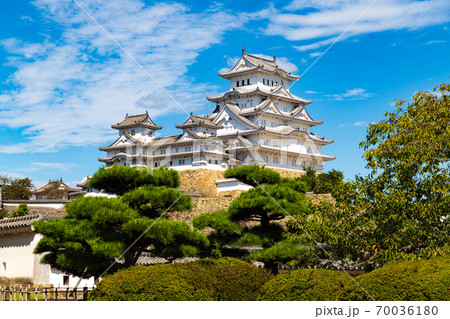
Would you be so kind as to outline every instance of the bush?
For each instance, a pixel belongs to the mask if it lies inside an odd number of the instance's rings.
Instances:
[[[358,277],[357,280],[361,285],[375,300],[384,301],[415,301],[438,300],[450,300],[450,257],[440,257],[427,260],[418,260],[388,263],[383,267]],[[370,300],[370,298],[355,287],[349,286],[342,297],[346,300]]]
[[[321,269],[301,269],[284,274],[280,274],[265,284],[262,288],[257,300],[272,301],[331,301],[340,300],[339,297],[346,287],[354,281],[345,273],[337,271]]]
[[[20,204],[17,210],[15,211],[9,216],[10,218],[24,216],[28,215],[29,211],[27,204]]]
[[[8,216],[9,212],[5,209],[0,209],[0,219],[2,219]]]
[[[135,266],[105,277],[99,284],[95,290],[89,295],[89,299],[98,301],[103,300],[116,301],[129,300],[137,300],[148,301],[155,300],[179,301],[230,300],[238,301],[245,300],[255,300],[262,285],[270,279],[270,275],[264,270],[258,268],[246,262],[232,258],[223,258],[219,259],[205,259],[189,263],[161,264],[149,266]]]

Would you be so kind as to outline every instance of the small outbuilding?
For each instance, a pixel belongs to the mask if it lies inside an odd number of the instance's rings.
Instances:
[[[42,254],[35,255],[33,252],[39,240],[44,236],[34,233],[32,224],[37,221],[42,219],[57,218],[62,216],[46,216],[38,213],[30,215],[12,218],[7,218],[0,220],[0,281],[14,283],[25,283],[47,285],[52,285],[56,287],[73,287],[78,283],[79,278],[64,273],[54,268],[47,264],[40,263]],[[94,277],[82,280],[78,285],[92,287],[94,284]]]

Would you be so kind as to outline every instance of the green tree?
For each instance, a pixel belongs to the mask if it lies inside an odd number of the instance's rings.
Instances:
[[[230,168],[225,171],[224,176],[226,178],[235,178],[242,182],[252,186],[256,187],[262,184],[274,184],[278,183],[281,179],[280,175],[276,172],[272,170],[268,169],[262,166],[255,164],[254,165],[235,167],[237,168]]]
[[[359,145],[365,150],[364,157],[371,172],[367,177],[357,179],[359,195],[364,203],[364,209],[370,213],[376,226],[370,236],[369,245],[373,256],[382,260],[393,259],[406,255],[417,255],[423,250],[434,249],[438,253],[439,249],[449,242],[450,217],[450,168],[449,164],[450,152],[450,84],[443,84],[433,90],[437,93],[417,92],[410,103],[403,101],[396,101],[397,111],[385,114],[385,119],[378,123],[368,125],[367,140]]]
[[[118,198],[88,197],[80,197],[66,205],[67,214],[64,218],[45,221],[39,221],[34,224],[35,231],[44,235],[35,249],[35,253],[45,253],[41,261],[47,263],[56,268],[81,277],[99,276],[111,266],[117,258],[121,258],[122,262],[114,264],[108,272],[135,265],[142,252],[149,252],[153,255],[172,258],[197,255],[202,247],[206,247],[209,243],[206,236],[193,231],[187,223],[168,220],[164,213],[168,211],[184,211],[192,208],[191,198],[177,190],[163,186],[166,180],[169,187],[175,185],[169,177],[173,175],[173,171],[165,169],[157,169],[153,171],[152,179],[145,180],[140,171],[134,172],[129,167],[123,175],[124,170],[115,170],[120,175],[116,178],[109,172],[101,170],[91,178],[96,181],[97,185],[105,185],[104,189],[120,191],[118,186],[107,186],[107,182],[117,181],[125,175],[130,185],[139,185],[144,179],[147,186],[132,190]],[[130,186],[122,185],[122,190]]]
[[[100,168],[94,176],[89,180],[88,185],[93,188],[103,190],[108,193],[122,195],[141,186],[149,185],[170,187],[171,188],[177,188],[180,184],[180,178],[177,172],[163,167],[154,170],[142,168],[135,168],[127,166],[120,166],[115,165],[105,168]]]
[[[303,167],[306,174],[300,177],[300,180],[306,183],[308,187],[308,191],[311,191],[317,194],[322,194],[329,193],[333,195],[338,192],[334,190],[339,187],[346,182],[344,182],[344,177],[343,172],[333,169],[327,172],[318,174],[312,167]]]
[[[3,183],[3,199],[8,200],[28,200],[32,195],[31,188],[34,187],[31,180],[28,178],[18,179],[20,178],[11,178],[4,176],[0,178]]]
[[[29,212],[29,208],[28,208],[27,204],[20,204],[17,210],[12,213],[9,217],[11,218],[16,217],[27,216]]]
[[[237,178],[244,183],[251,180],[256,187],[242,194],[232,202],[227,211],[208,213],[197,216],[193,221],[194,226],[200,230],[210,226],[215,230],[209,237],[211,242],[220,244],[224,255],[236,255],[250,259],[264,261],[266,267],[277,273],[278,263],[283,262],[298,253],[298,249],[291,247],[296,244],[290,241],[290,245],[285,243],[277,249],[276,253],[270,248],[283,240],[283,227],[280,221],[290,214],[300,214],[307,208],[305,204],[305,184],[298,179],[281,178],[279,174],[263,167],[252,166],[247,171],[241,168],[229,169],[227,175]],[[252,255],[249,251],[248,246],[259,246],[264,249]],[[259,184],[258,180],[268,182],[267,184]]]

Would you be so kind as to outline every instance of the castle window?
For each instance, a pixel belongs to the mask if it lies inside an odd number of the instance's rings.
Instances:
[[[265,84],[265,79],[263,79],[263,84]]]
[[[239,81],[236,81],[236,86],[239,87]]]
[[[131,133],[131,135],[135,135],[135,130],[132,130]]]
[[[192,149],[192,147],[190,146],[186,146],[185,148],[185,152],[191,151]]]
[[[264,161],[267,163],[269,162],[269,157],[267,156],[263,156]]]
[[[161,155],[166,154],[166,149],[161,149],[160,152],[160,154],[163,154]]]
[[[218,160],[215,160],[215,164],[218,164]]]
[[[296,166],[296,160],[292,160],[292,165],[295,166]]]
[[[209,159],[208,162],[210,165],[212,163],[211,159]]]
[[[272,81],[272,87],[274,85],[274,81]]]
[[[183,159],[184,160],[179,160],[179,165],[181,165],[185,164],[185,160]]]
[[[245,80],[242,80],[242,86],[246,85],[245,84]]]
[[[149,131],[148,136],[152,136],[152,131]]]
[[[155,169],[157,166],[158,168],[158,163],[156,161],[154,164]]]
[[[170,160],[169,165],[172,166],[173,164],[172,160],[171,162]]]
[[[279,162],[279,158],[277,157],[273,157],[273,163],[278,164]]]
[[[250,79],[247,79],[247,85],[250,85]]]

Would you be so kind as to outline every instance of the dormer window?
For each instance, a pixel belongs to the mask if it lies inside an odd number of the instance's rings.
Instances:
[[[131,133],[131,135],[135,135],[135,130],[132,130]]]
[[[239,81],[236,81],[236,87],[239,87]]]
[[[250,85],[250,79],[247,79],[247,85]]]
[[[152,131],[149,131],[148,136],[152,136]]]
[[[245,84],[245,80],[242,80],[242,86],[246,85]]]

